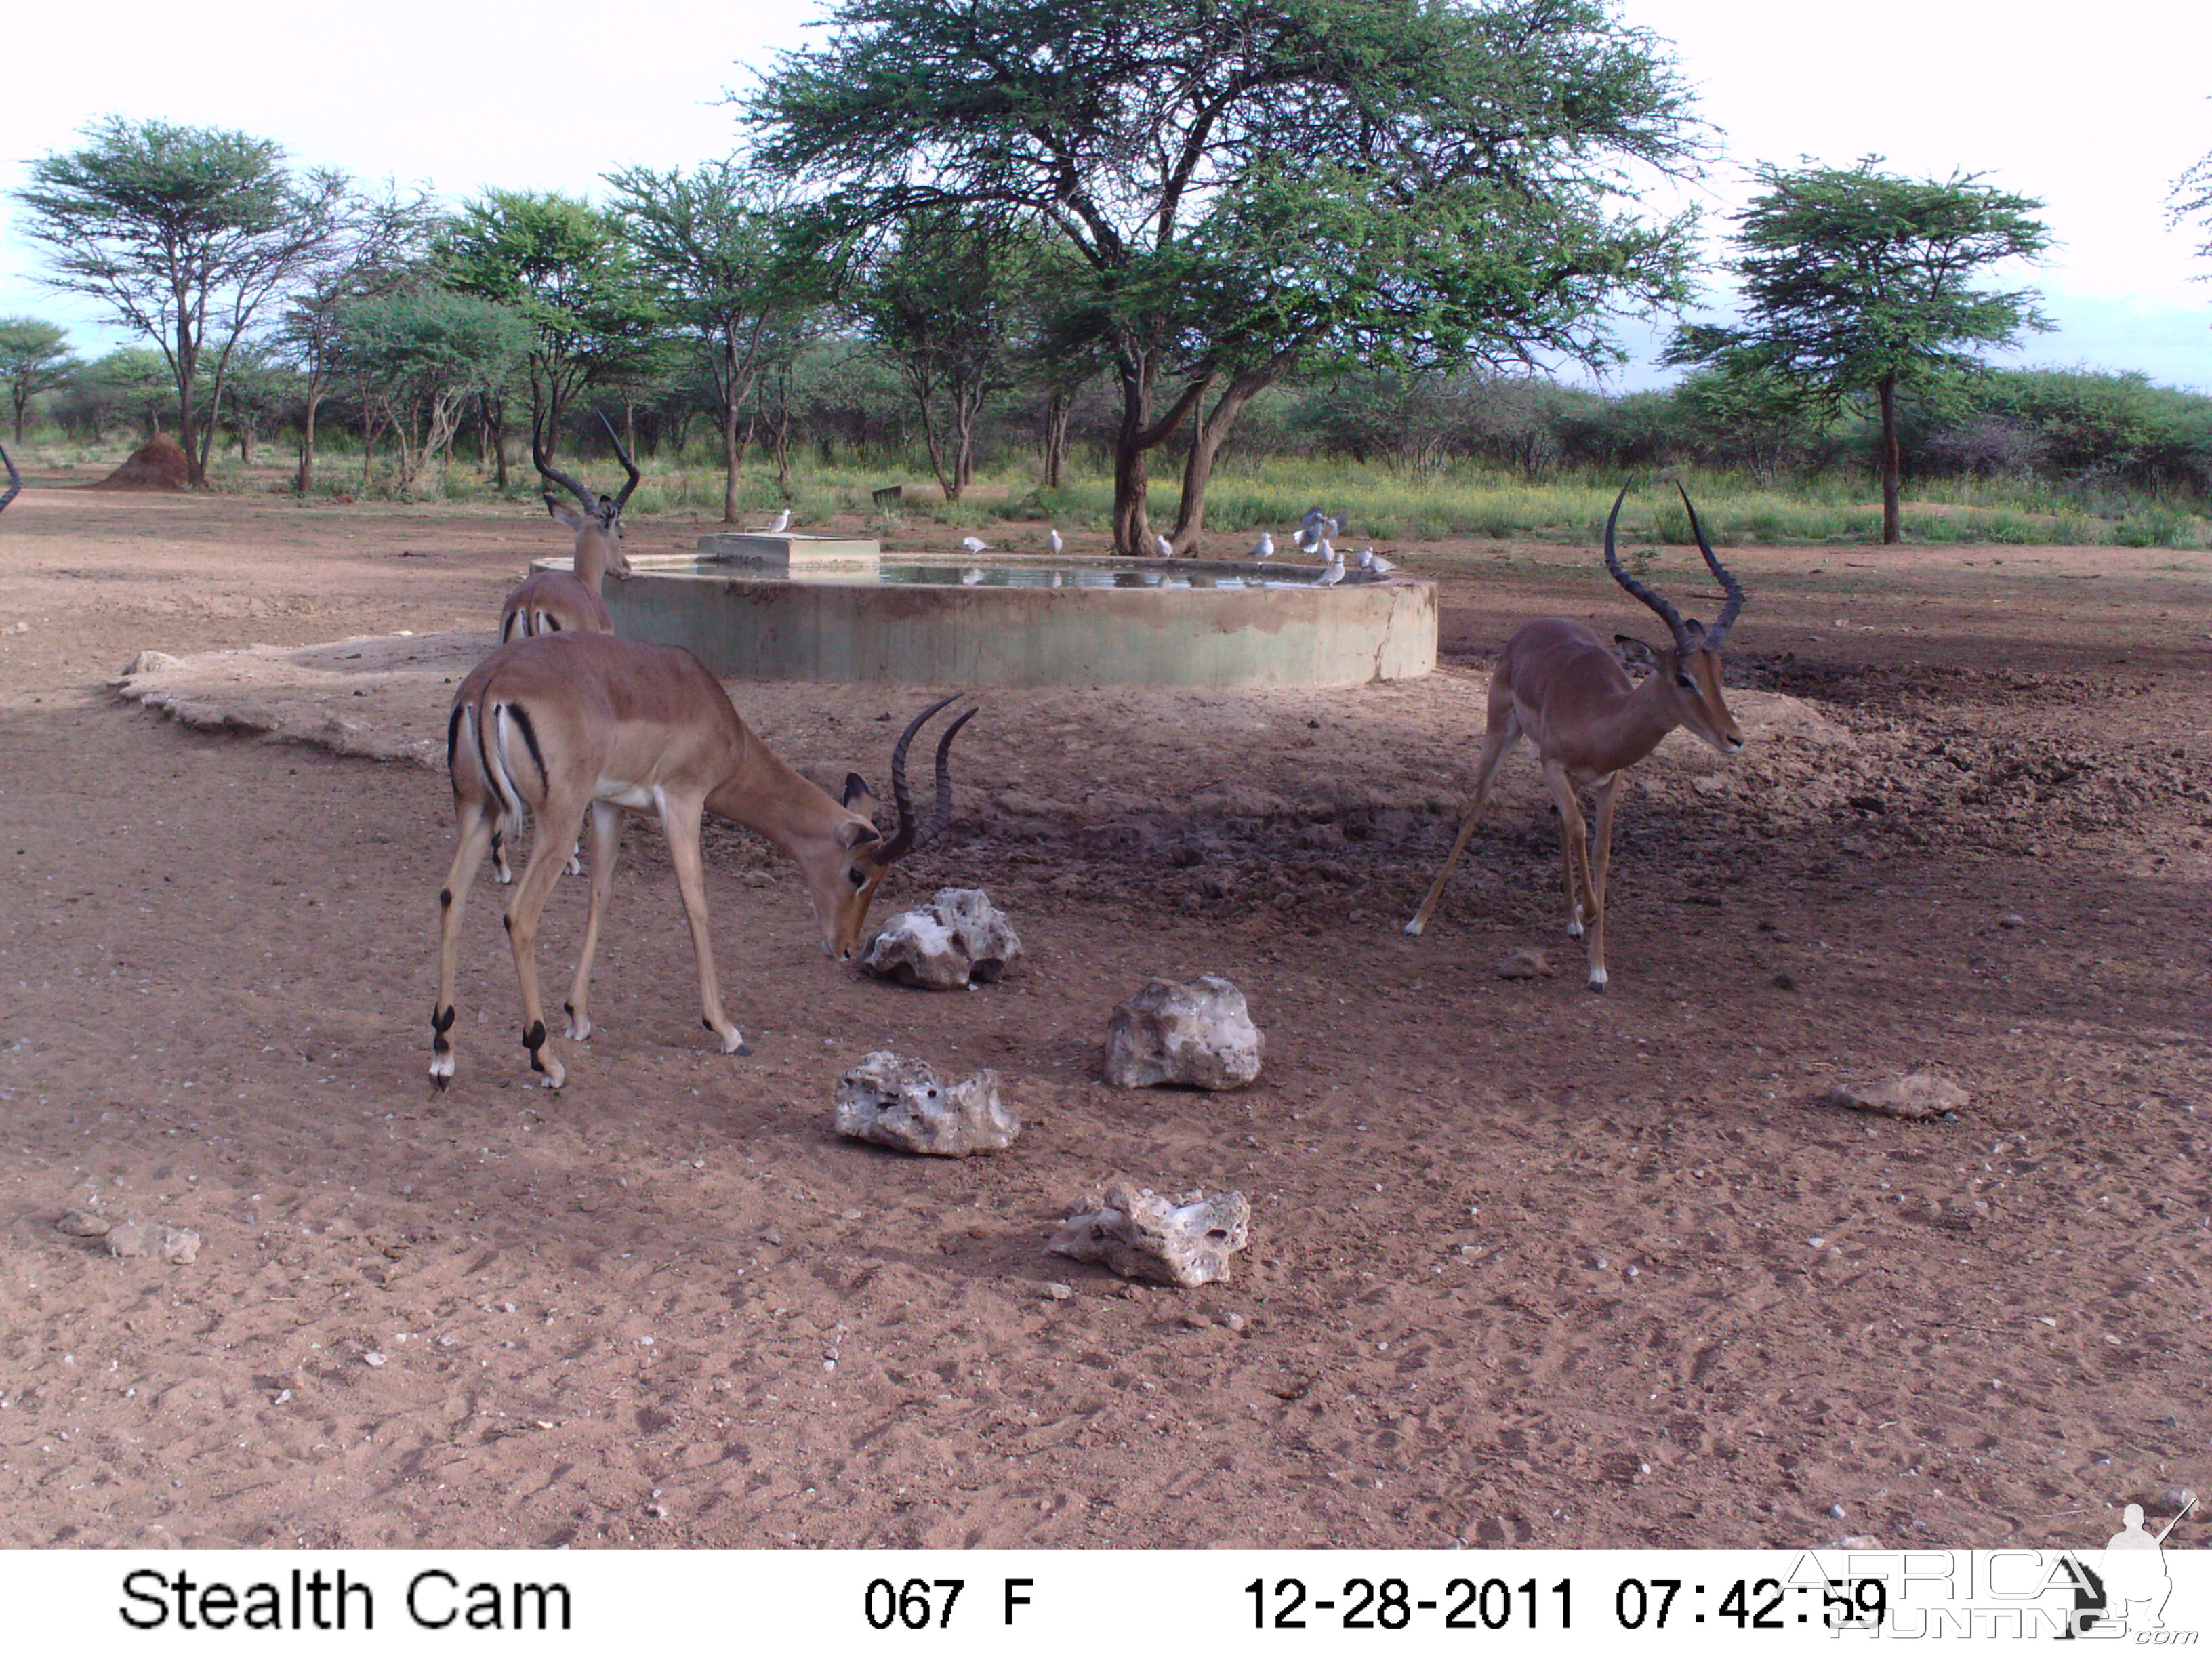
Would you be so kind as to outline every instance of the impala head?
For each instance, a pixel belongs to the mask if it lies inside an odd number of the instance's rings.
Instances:
[[[550,515],[577,533],[580,556],[586,538],[597,538],[601,545],[605,568],[619,576],[627,576],[630,571],[622,547],[622,510],[641,479],[640,471],[603,413],[600,419],[629,477],[619,495],[593,497],[575,478],[551,465],[544,448],[542,428],[533,425],[532,450],[534,464],[549,484],[558,485],[574,497],[578,506],[574,508],[558,500],[549,488],[544,498]]]
[[[799,852],[798,857],[823,927],[825,951],[838,961],[850,960],[859,950],[868,911],[878,888],[899,860],[934,836],[950,817],[952,787],[949,770],[949,750],[958,731],[976,711],[966,710],[942,732],[936,749],[934,805],[927,819],[916,822],[905,771],[909,744],[926,721],[961,695],[957,693],[927,707],[909,722],[893,747],[890,785],[898,823],[887,840],[872,823],[873,799],[858,774],[848,775],[841,804],[845,815],[829,835]]]
[[[1620,635],[1623,645],[1638,647],[1650,659],[1652,672],[1662,689],[1655,694],[1667,699],[1677,722],[1723,753],[1736,753],[1745,743],[1723,696],[1723,646],[1747,596],[1741,584],[1717,558],[1686,492],[1678,483],[1702,556],[1727,595],[1723,609],[1710,629],[1693,618],[1685,619],[1670,602],[1630,574],[1619,562],[1615,544],[1617,519],[1628,489],[1625,485],[1607,517],[1604,541],[1605,563],[1616,582],[1667,623],[1674,641],[1671,650],[1660,651]]]

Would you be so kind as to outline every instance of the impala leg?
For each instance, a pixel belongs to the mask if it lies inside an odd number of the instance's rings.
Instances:
[[[1414,917],[1406,926],[1403,932],[1409,936],[1419,937],[1439,905],[1448,881],[1474,830],[1497,771],[1520,740],[1521,732],[1517,720],[1508,709],[1502,721],[1494,719],[1488,730],[1477,763],[1474,798],[1446,860],[1430,887]]]
[[[692,939],[699,975],[703,1024],[720,1039],[723,1054],[750,1054],[741,1032],[726,1017],[720,1001],[713,959],[700,837],[702,804],[664,801],[661,819]]]
[[[1586,923],[1595,906],[1591,896],[1588,858],[1588,827],[1572,785],[1561,764],[1548,763],[1543,769],[1560,821],[1565,879],[1565,890],[1569,912],[1568,937],[1577,939],[1586,937]]]
[[[570,994],[563,1008],[568,1017],[564,1036],[577,1042],[589,1039],[592,1028],[587,1008],[588,989],[599,936],[611,889],[622,826],[622,809],[605,802],[593,802],[586,824],[592,860],[587,922]]]
[[[586,802],[550,797],[538,811],[538,833],[533,840],[532,854],[507,910],[506,923],[524,1004],[522,1042],[529,1052],[532,1068],[542,1073],[546,1087],[559,1089],[565,1081],[565,1071],[550,1048],[534,957],[535,937],[542,910],[562,872],[563,858],[553,849],[574,840],[581,826]]]
[[[1611,842],[1621,774],[1615,772],[1602,781],[1597,789],[1597,818],[1589,870],[1589,894],[1592,913],[1589,946],[1589,987],[1594,992],[1603,994],[1607,979],[1604,959],[1605,913]]]
[[[494,830],[480,807],[469,805],[459,811],[460,842],[440,895],[441,924],[439,983],[432,1017],[433,1053],[428,1073],[434,1087],[442,1091],[454,1074],[454,1059],[450,1033],[455,1020],[453,996],[463,908],[483,856],[493,843]]]

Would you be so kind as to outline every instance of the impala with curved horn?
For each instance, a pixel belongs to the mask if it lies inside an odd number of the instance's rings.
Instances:
[[[501,614],[501,641],[562,631],[612,633],[612,621],[600,592],[606,571],[626,577],[630,570],[622,549],[622,510],[641,479],[637,467],[602,412],[600,418],[629,477],[619,495],[592,497],[575,478],[551,465],[544,447],[542,428],[532,426],[532,456],[538,471],[551,484],[557,484],[574,496],[581,511],[558,501],[549,489],[544,498],[550,514],[576,533],[570,572],[543,571],[529,577],[507,598]]]
[[[1723,608],[1710,629],[1681,616],[1673,605],[1622,568],[1614,546],[1617,520],[1627,491],[1625,486],[1607,519],[1604,562],[1616,582],[1668,623],[1673,648],[1656,652],[1639,641],[1616,635],[1615,644],[1648,658],[1651,670],[1639,684],[1629,679],[1618,650],[1579,621],[1557,617],[1525,622],[1510,637],[1489,687],[1486,738],[1476,764],[1474,797],[1449,854],[1405,933],[1418,937],[1433,915],[1449,877],[1473,833],[1497,769],[1524,736],[1532,739],[1562,826],[1570,937],[1588,937],[1589,988],[1605,991],[1604,902],[1617,792],[1622,774],[1650,754],[1671,730],[1683,726],[1724,754],[1735,754],[1745,743],[1723,696],[1721,651],[1747,597],[1740,582],[1717,558],[1686,492],[1681,494],[1700,552],[1726,595]],[[1577,799],[1578,789],[1595,786],[1598,811],[1594,848]]]
[[[849,775],[839,800],[781,762],[741,720],[720,684],[688,650],[566,632],[512,642],[485,658],[456,692],[447,738],[459,843],[441,894],[440,981],[433,1018],[432,1082],[441,1089],[453,1074],[453,990],[463,902],[501,824],[528,811],[538,816],[539,833],[505,915],[523,1003],[523,1044],[548,1087],[562,1087],[566,1073],[548,1043],[533,951],[539,915],[562,866],[560,852],[586,828],[592,853],[589,911],[567,1012],[567,1036],[589,1037],[589,980],[611,882],[623,810],[656,814],[665,834],[695,950],[703,1021],[726,1054],[750,1052],[722,1008],[712,956],[701,847],[702,816],[708,811],[757,832],[797,862],[821,924],[825,950],[840,961],[854,956],[873,894],[894,863],[941,830],[951,812],[950,745],[973,708],[946,726],[937,746],[935,807],[926,822],[915,822],[906,779],[906,752],[922,724],[955,698],[933,702],[908,725],[891,751],[891,781],[898,827],[886,841],[866,814],[873,804],[858,775]]]

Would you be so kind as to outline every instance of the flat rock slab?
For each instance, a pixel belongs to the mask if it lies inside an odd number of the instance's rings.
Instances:
[[[1253,1081],[1261,1069],[1265,1039],[1249,1016],[1243,994],[1232,981],[1209,974],[1187,983],[1155,981],[1115,1009],[1109,1020],[1105,1047],[1104,1081],[1115,1087],[1135,1088],[1171,1085],[1218,1091],[1239,1088]]]
[[[997,1073],[987,1069],[957,1083],[943,1083],[926,1062],[876,1050],[847,1072],[836,1084],[835,1127],[839,1134],[926,1156],[963,1157],[1006,1149],[1020,1133],[1020,1122],[1000,1099]]]
[[[112,1256],[154,1258],[173,1264],[189,1264],[195,1261],[202,1241],[196,1231],[155,1223],[130,1221],[112,1226],[105,1236]]]
[[[879,977],[933,991],[962,989],[1000,979],[1020,961],[1024,951],[1018,935],[982,890],[950,888],[938,890],[927,908],[902,913],[889,919],[863,954],[862,967]]]
[[[1123,1278],[1188,1287],[1211,1282],[1226,1275],[1231,1256],[1248,1243],[1251,1205],[1241,1191],[1232,1191],[1209,1198],[1196,1191],[1174,1201],[1127,1181],[1113,1183],[1102,1199],[1087,1201],[1061,1225],[1047,1245],[1048,1252],[1077,1260],[1099,1261]]]
[[[1929,1073],[1907,1074],[1879,1085],[1848,1084],[1837,1085],[1823,1097],[1823,1103],[1909,1120],[1928,1119],[1962,1109],[1971,1102],[1971,1095],[1960,1087]]]

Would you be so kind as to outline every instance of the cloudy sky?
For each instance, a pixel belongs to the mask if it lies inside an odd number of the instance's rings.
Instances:
[[[2166,201],[2174,178],[2212,149],[2212,9],[2193,0],[2113,0],[2087,9],[2023,0],[2001,9],[1961,0],[1856,0],[1850,6],[1784,9],[1730,0],[1618,0],[1626,16],[1673,43],[1727,157],[1686,197],[1703,207],[1717,258],[1754,161],[1846,165],[1867,153],[1887,156],[1888,171],[1924,178],[1979,173],[1989,185],[2040,199],[2058,245],[2039,266],[1996,275],[2008,286],[2036,285],[2058,331],[2033,338],[2009,361],[2140,370],[2162,383],[2212,390],[2212,264],[2192,252],[2212,231],[2167,227]],[[771,65],[775,48],[804,43],[813,2],[629,0],[588,7],[553,0],[516,8],[394,0],[368,9],[231,0],[200,27],[172,6],[119,0],[88,14],[53,5],[15,8],[6,31],[9,76],[0,106],[0,192],[21,187],[27,165],[107,112],[234,128],[280,140],[296,160],[430,185],[450,199],[492,185],[592,191],[602,173],[632,163],[674,167],[731,151],[738,133],[721,96]],[[94,308],[39,288],[36,252],[15,233],[13,202],[0,200],[0,314],[31,313],[70,324],[82,350],[118,343]],[[1638,359],[1612,383],[1633,389],[1669,378],[1649,364],[1652,329],[1623,333]]]

